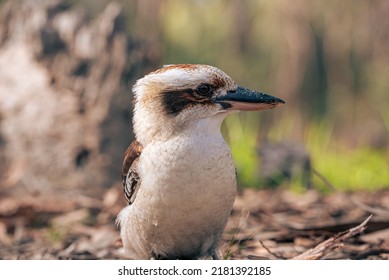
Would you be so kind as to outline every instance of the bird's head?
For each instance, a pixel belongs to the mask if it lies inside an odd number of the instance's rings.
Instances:
[[[139,141],[144,145],[153,139],[164,139],[200,123],[204,126],[204,132],[207,128],[219,130],[221,123],[230,111],[254,111],[273,108],[286,102],[278,98],[239,86],[224,72],[214,66],[195,64],[178,64],[176,65],[168,65],[147,75],[137,81],[133,89],[135,105],[133,122],[135,132]]]

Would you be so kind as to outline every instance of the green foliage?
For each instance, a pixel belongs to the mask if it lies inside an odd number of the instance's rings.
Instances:
[[[242,116],[238,116],[236,115],[228,117],[225,122],[224,127],[226,131],[226,135],[234,158],[238,174],[239,183],[245,186],[256,186],[259,181],[259,176],[258,172],[259,168],[259,163],[257,153],[257,136],[259,132],[259,122],[257,118],[242,114]]]
[[[354,190],[361,189],[374,191],[383,188],[389,188],[389,151],[386,149],[375,149],[366,146],[350,149],[345,148],[338,144],[333,132],[333,125],[328,124],[328,122],[320,122],[314,121],[305,128],[305,145],[311,156],[313,168],[325,177],[336,189],[343,190]],[[225,123],[224,130],[233,154],[237,168],[239,181],[242,186],[249,187],[255,187],[264,186],[258,173],[260,162],[257,156],[257,140],[259,133],[259,120],[256,115],[252,118],[248,113],[241,116],[232,116],[228,118]],[[287,120],[281,122],[271,129],[269,134],[273,141],[282,141],[284,134],[290,127],[291,122]],[[328,192],[329,188],[323,180],[312,173],[312,182],[314,187],[324,192]],[[288,185],[294,190],[299,192],[305,190],[300,177],[293,177],[291,181]]]
[[[343,144],[338,142],[333,132],[332,126],[324,122],[320,123],[315,122],[311,124],[307,129],[306,138],[306,144],[312,156],[314,168],[324,176],[332,185],[341,190],[354,190],[358,189],[373,190],[384,188],[389,188],[389,149],[376,149],[362,145],[353,149],[348,148]],[[325,188],[324,183],[320,178],[314,175],[314,185],[319,188]]]
[[[329,181],[339,189],[344,190],[350,190],[363,189],[373,191],[384,187],[389,188],[389,161],[387,155],[381,151],[373,150],[369,148],[363,147],[350,152],[339,152],[335,150],[326,153],[322,153],[318,155],[314,155],[316,166]],[[320,185],[320,182],[315,183]]]
[[[335,139],[330,139],[331,134],[327,129],[321,128],[321,131],[317,131],[317,128],[312,128],[315,132],[311,132],[307,140],[307,145],[312,155],[314,166],[328,181],[338,189],[343,190],[354,190],[358,189],[375,190],[382,188],[389,188],[389,155],[387,150],[375,149],[369,147],[363,146],[353,149],[349,149],[342,147],[337,147]],[[314,185],[320,188],[324,187],[324,182],[315,176]]]

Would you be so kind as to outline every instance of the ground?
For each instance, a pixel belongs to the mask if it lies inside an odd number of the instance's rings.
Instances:
[[[274,190],[262,190],[256,191],[249,189],[244,190],[239,193],[222,239],[221,248],[223,257],[227,259],[289,259],[298,256],[326,240],[330,239],[331,244],[326,243],[320,244],[320,254],[310,254],[306,259],[389,259],[389,190],[372,193],[359,192],[349,193],[334,192],[328,195],[323,195],[311,189],[303,193],[296,193],[281,188]],[[22,200],[11,197],[0,197],[0,259],[125,259],[115,220],[116,215],[125,204],[120,185],[116,185],[108,190],[98,199],[80,195],[73,201],[52,200],[44,202],[31,198]],[[364,221],[370,214],[374,214],[365,227],[359,227],[357,232],[365,230],[361,233],[347,233],[347,237],[339,240],[340,233],[355,227]]]

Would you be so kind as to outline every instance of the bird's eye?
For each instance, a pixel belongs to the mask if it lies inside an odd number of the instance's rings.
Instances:
[[[203,84],[199,85],[196,89],[197,93],[199,93],[201,95],[209,95],[212,91],[212,87],[210,85],[206,84]]]

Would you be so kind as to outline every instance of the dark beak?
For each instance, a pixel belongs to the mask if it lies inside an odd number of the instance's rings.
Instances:
[[[281,105],[285,103],[285,101],[273,96],[258,92],[239,86],[238,86],[236,90],[228,91],[226,95],[216,97],[214,101],[222,105],[224,109],[232,110],[253,111],[268,109],[271,109],[277,106]]]

